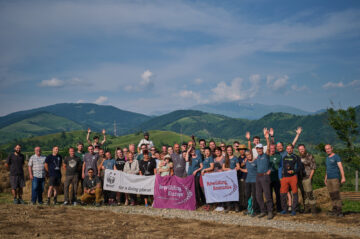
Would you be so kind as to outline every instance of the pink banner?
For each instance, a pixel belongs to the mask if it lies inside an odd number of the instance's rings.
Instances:
[[[186,210],[196,210],[195,185],[194,180],[194,176],[187,176],[186,178],[182,178],[175,176],[164,176],[156,175],[154,193],[154,199],[153,208],[170,208]]]

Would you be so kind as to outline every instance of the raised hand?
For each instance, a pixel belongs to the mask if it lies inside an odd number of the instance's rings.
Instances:
[[[270,128],[269,133],[272,138],[274,136],[274,132],[273,128]]]
[[[265,131],[264,129],[264,136],[267,140],[269,137],[269,131],[267,130]]]
[[[302,127],[299,126],[296,131],[297,134],[300,135],[302,131]]]
[[[250,132],[246,132],[246,135],[245,136],[247,140],[250,140]]]
[[[263,130],[264,136],[267,132],[268,134],[268,129],[266,128],[264,128]]]
[[[89,127],[87,131],[89,133],[91,133],[91,129]]]
[[[105,135],[106,132],[104,128],[102,131],[103,136],[104,135]]]

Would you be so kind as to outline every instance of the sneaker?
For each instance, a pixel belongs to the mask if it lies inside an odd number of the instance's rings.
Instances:
[[[263,212],[259,214],[258,217],[259,218],[265,217],[266,215],[266,213],[263,213]]]
[[[101,206],[100,203],[96,203],[95,205],[96,207],[100,207]]]
[[[247,214],[250,215],[251,217],[255,217],[256,215],[256,213],[251,213],[253,214]]]
[[[244,216],[249,215],[248,211],[246,209],[243,213],[243,215],[246,215]]]
[[[217,207],[216,206],[215,211],[220,212],[224,211],[224,208],[222,207]]]
[[[57,199],[58,198],[54,197],[54,205],[58,204],[57,203]]]
[[[269,220],[273,219],[273,213],[271,212],[269,212],[267,218]]]
[[[18,200],[18,204],[24,204],[26,203],[22,200],[24,199],[19,198]]]
[[[345,216],[344,215],[343,213],[338,213],[336,216],[341,218]]]
[[[287,212],[288,211],[284,210],[279,213],[283,215],[287,214]]]
[[[19,202],[17,198],[14,198],[13,203],[14,204],[19,204]]]
[[[296,215],[296,211],[292,211],[291,214],[291,216],[295,216]]]
[[[64,201],[63,205],[69,205],[69,202],[68,201]]]
[[[31,205],[36,205],[36,202],[31,202]],[[40,204],[40,203],[39,202],[39,204]]]
[[[145,207],[149,207],[149,205],[147,204],[145,204]]]
[[[38,202],[39,205],[43,205],[43,202]]]
[[[235,207],[235,212],[240,212],[240,208],[238,204],[236,204]]]

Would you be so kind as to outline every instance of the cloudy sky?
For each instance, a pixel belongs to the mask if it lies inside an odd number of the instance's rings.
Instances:
[[[329,106],[331,101],[343,107],[360,104],[360,1],[287,1],[244,0],[234,1],[68,1],[0,1],[0,116],[15,111],[64,102],[87,102],[113,105],[119,108],[147,114],[189,107],[198,104],[239,100],[243,102],[290,105],[309,111],[315,111]]]

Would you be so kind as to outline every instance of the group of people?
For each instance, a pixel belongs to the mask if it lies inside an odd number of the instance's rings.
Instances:
[[[90,129],[88,131],[87,140],[89,144],[85,154],[83,142],[78,143],[76,148],[70,147],[67,155],[63,160],[59,153],[59,148],[54,146],[51,154],[45,157],[41,153],[41,147],[34,148],[35,154],[30,157],[28,164],[29,175],[32,182],[32,191],[31,202],[42,204],[45,179],[48,178],[49,185],[46,204],[51,205],[51,196],[55,205],[62,177],[61,168],[65,171],[64,186],[64,205],[78,204],[77,195],[81,194],[80,203],[86,204],[95,202],[98,207],[102,204],[112,205],[117,204],[134,205],[138,203],[137,195],[102,190],[105,169],[118,170],[130,174],[148,176],[152,175],[185,177],[193,174],[195,181],[195,191],[197,207],[201,207],[205,210],[225,211],[234,210],[239,213],[243,209],[245,214],[251,216],[266,217],[272,219],[275,211],[281,214],[288,214],[295,215],[299,209],[298,190],[302,195],[304,212],[316,214],[316,201],[313,194],[312,181],[316,168],[316,163],[312,154],[307,151],[304,144],[297,145],[299,155],[295,154],[294,149],[302,130],[300,126],[296,131],[296,136],[292,143],[275,142],[274,129],[262,129],[267,145],[262,145],[260,136],[254,136],[251,142],[251,135],[247,131],[245,135],[247,145],[235,141],[231,146],[221,142],[218,147],[213,139],[207,144],[206,140],[201,139],[196,142],[194,137],[188,142],[171,146],[162,145],[159,151],[151,140],[148,132],[144,132],[144,137],[136,147],[132,144],[125,148],[117,147],[113,155],[111,151],[106,151],[101,147],[106,141],[104,129],[103,133],[104,140],[100,143],[98,136],[93,137],[93,141],[89,141]],[[239,194],[239,201],[235,202],[218,203],[211,205],[206,203],[202,177],[207,173],[227,171],[236,169],[238,178]],[[327,144],[324,149],[327,153],[325,183],[328,188],[333,207],[329,214],[342,217],[342,204],[340,196],[340,185],[346,181],[340,156],[334,153],[331,145]],[[16,145],[13,152],[8,157],[5,165],[10,169],[10,182],[15,204],[23,204],[22,189],[25,185],[23,166],[25,162],[24,156],[21,152],[21,145]],[[146,207],[150,206],[151,197],[141,195],[141,201]],[[80,183],[81,190],[77,190]],[[69,189],[72,184],[71,195]]]

